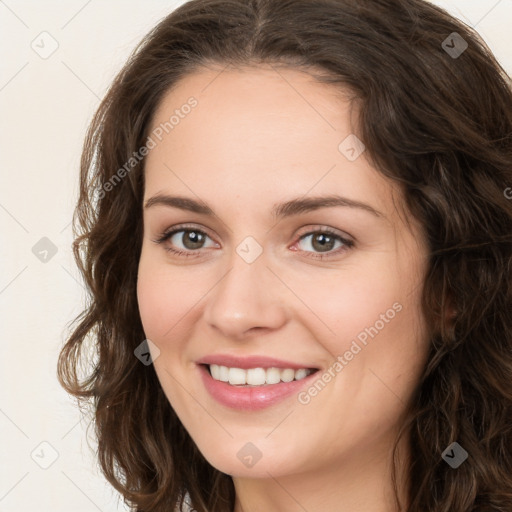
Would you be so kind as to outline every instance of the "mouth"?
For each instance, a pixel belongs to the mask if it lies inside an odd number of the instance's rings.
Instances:
[[[232,386],[242,386],[247,387],[262,386],[266,386],[295,381],[300,381],[318,370],[311,368],[299,368],[301,369],[271,367],[267,368],[261,367],[246,369],[215,364],[204,365],[214,380],[227,383]]]
[[[302,388],[308,384],[320,368],[264,357],[255,356],[246,358],[240,358],[226,355],[224,356],[212,356],[196,361],[204,385],[210,396],[222,405],[233,409],[251,411],[262,409],[278,403],[299,393]]]

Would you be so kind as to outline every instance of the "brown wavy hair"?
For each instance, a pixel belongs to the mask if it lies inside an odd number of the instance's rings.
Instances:
[[[512,93],[508,76],[477,33],[439,8],[421,0],[191,0],[167,16],[144,38],[114,81],[90,124],[81,159],[80,193],[74,216],[74,255],[89,292],[88,306],[74,321],[73,329],[59,356],[57,372],[60,384],[81,403],[93,407],[99,462],[106,478],[133,509],[142,512],[165,512],[181,504],[186,492],[197,512],[233,512],[235,494],[232,478],[212,467],[202,456],[165,397],[153,367],[142,365],[133,352],[145,337],[137,304],[136,285],[143,230],[144,158],[137,162],[110,190],[104,186],[147,141],[151,119],[164,96],[181,78],[205,66],[245,66],[263,63],[307,71],[320,81],[351,92],[358,107],[359,134],[376,169],[402,185],[407,211],[422,223],[429,245],[429,266],[423,289],[422,308],[430,330],[430,353],[400,436],[407,436],[412,456],[399,470],[407,474],[408,504],[396,507],[411,512],[511,512],[512,506],[512,199]],[[440,456],[456,440],[470,455],[461,466],[453,470]],[[469,44],[459,57],[449,54],[455,31]],[[395,493],[398,457],[394,460]],[[89,370],[80,369],[83,361],[89,362]],[[451,323],[445,313],[451,308]]]

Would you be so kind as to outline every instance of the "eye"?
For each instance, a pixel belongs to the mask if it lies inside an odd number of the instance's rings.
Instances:
[[[353,241],[343,237],[342,236],[327,228],[323,228],[322,230],[313,231],[301,236],[296,245],[299,245],[299,249],[305,252],[312,253],[309,257],[317,258],[321,259],[326,257],[346,251],[354,245]],[[323,253],[328,253],[325,257]]]
[[[166,231],[160,235],[160,237],[152,241],[158,244],[170,243],[165,250],[178,256],[190,257],[199,255],[201,249],[215,247],[220,247],[217,243],[213,241],[209,235],[202,230],[198,229],[193,226],[177,226]],[[345,252],[354,246],[354,241],[348,239],[335,232],[329,228],[323,228],[315,231],[311,231],[301,236],[298,241],[291,249],[308,253],[308,257],[319,259],[325,258]],[[205,245],[208,240],[210,241],[210,245]]]
[[[153,241],[158,244],[162,244],[168,241],[171,242],[169,246],[164,248],[169,252],[179,255],[186,256],[192,256],[197,255],[197,251],[206,247],[214,247],[217,245],[205,232],[194,227],[180,226],[162,233],[160,237]],[[205,242],[209,239],[212,243],[208,246],[205,246]]]

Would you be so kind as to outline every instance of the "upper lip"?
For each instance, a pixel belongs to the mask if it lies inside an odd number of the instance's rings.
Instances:
[[[197,364],[209,365],[214,364],[227,367],[244,369],[261,368],[272,368],[270,367],[286,369],[318,369],[309,365],[282,360],[260,355],[256,355],[245,357],[240,357],[224,354],[217,354],[203,357],[196,361]]]

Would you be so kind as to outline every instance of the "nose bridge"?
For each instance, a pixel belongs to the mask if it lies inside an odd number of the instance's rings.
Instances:
[[[222,332],[225,337],[240,338],[248,331],[256,327],[274,329],[284,322],[285,318],[284,307],[279,299],[279,284],[267,266],[269,262],[261,247],[255,240],[246,239],[235,248],[230,256],[226,272],[212,291],[205,307],[204,316],[209,325]]]

